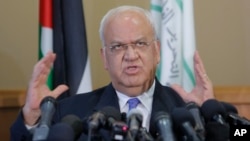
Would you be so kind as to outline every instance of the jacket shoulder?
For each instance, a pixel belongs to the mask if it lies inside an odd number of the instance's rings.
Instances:
[[[102,95],[105,90],[106,87],[102,87],[93,91],[81,94],[78,94],[67,98],[61,99],[63,100],[58,101],[56,113],[57,113],[57,118],[55,118],[60,120],[64,116],[72,114],[77,116],[81,118],[83,118],[93,112],[94,107],[95,107]]]

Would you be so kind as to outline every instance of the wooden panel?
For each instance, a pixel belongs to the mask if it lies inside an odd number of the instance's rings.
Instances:
[[[20,111],[20,107],[24,104],[25,95],[25,91],[23,90],[0,90],[0,129],[0,135],[1,141],[9,141],[10,139],[10,132],[9,134],[11,124],[13,123],[16,118],[19,111]]]
[[[16,118],[19,111],[20,111],[20,107],[3,107],[5,108],[0,108],[0,136],[1,141],[10,141],[10,127]]]
[[[0,90],[0,106],[1,108],[8,107],[19,107],[23,105],[24,103],[26,91],[24,90]]]

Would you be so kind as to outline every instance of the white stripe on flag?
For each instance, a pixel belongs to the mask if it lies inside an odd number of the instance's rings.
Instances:
[[[48,52],[53,50],[53,30],[51,28],[45,27],[41,27],[41,49],[43,56],[48,53]]]
[[[194,71],[194,67],[193,58],[196,46],[195,41],[195,35],[193,11],[193,0],[183,0],[183,20],[184,18],[183,25],[183,62],[184,68],[182,84],[183,88],[187,91],[191,91],[195,84]]]
[[[91,76],[90,67],[89,58],[88,56],[87,61],[85,68],[84,73],[82,76],[82,78],[79,86],[77,92],[77,94],[84,93],[88,92],[92,90],[92,85]]]

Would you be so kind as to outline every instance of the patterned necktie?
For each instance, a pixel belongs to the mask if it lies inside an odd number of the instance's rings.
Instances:
[[[129,111],[132,109],[137,107],[137,106],[140,102],[141,101],[137,98],[132,98],[128,100],[129,107]]]

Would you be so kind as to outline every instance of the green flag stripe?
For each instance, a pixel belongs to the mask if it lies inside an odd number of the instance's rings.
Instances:
[[[181,11],[183,12],[183,4],[182,0],[176,0],[176,2],[178,5]]]
[[[151,3],[150,8],[153,12],[154,11],[161,13],[162,11],[162,6],[161,6],[154,4]],[[159,80],[161,77],[161,71],[162,63],[160,62],[157,69],[156,74],[156,75],[158,78]]]
[[[183,59],[184,70],[186,71],[194,87],[195,83],[195,80],[194,75],[192,71],[188,65],[188,62],[187,64],[186,60]]]
[[[187,72],[188,76],[190,79],[194,87],[195,83],[195,80],[194,75],[192,71],[188,65],[187,61],[183,58],[182,57],[183,62],[183,66],[185,71]],[[181,0],[176,0],[177,3],[181,11],[183,12],[183,1]]]
[[[162,6],[157,5],[153,4],[150,5],[151,10],[156,11],[161,13],[162,11]]]
[[[156,73],[157,78],[160,79],[161,77],[161,73],[162,75],[161,70],[162,66],[161,60],[160,62],[158,65],[158,67]],[[161,55],[161,59],[159,59],[162,60],[162,51],[160,57]]]
[[[39,24],[39,42],[38,40],[39,46],[38,44],[39,48],[38,54],[39,60],[44,57],[44,54],[42,53],[41,42],[42,28],[41,24],[40,26]],[[50,73],[47,80],[47,85],[52,91],[53,87],[53,83],[51,82],[53,82],[53,78],[52,73],[53,75],[52,71],[53,73],[53,69],[51,69]]]

